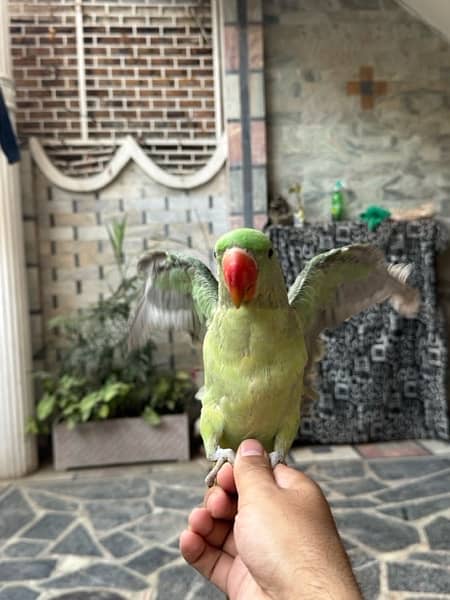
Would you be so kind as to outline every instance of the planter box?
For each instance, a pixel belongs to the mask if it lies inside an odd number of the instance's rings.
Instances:
[[[53,427],[53,441],[54,465],[56,470],[63,470],[74,468],[174,460],[189,460],[190,456],[189,431],[188,415],[184,414],[162,416],[160,425],[155,427],[150,426],[142,418],[128,418],[91,422],[79,425],[70,431],[64,423],[58,424]]]

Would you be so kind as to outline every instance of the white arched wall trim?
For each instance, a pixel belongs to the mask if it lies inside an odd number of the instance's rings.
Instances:
[[[58,168],[53,165],[41,143],[37,138],[30,138],[30,151],[33,158],[41,170],[52,183],[65,190],[76,192],[92,192],[104,188],[114,180],[131,159],[135,162],[148,176],[161,185],[174,189],[192,189],[200,186],[211,180],[222,168],[227,158],[227,145],[226,136],[222,135],[214,152],[205,166],[193,174],[182,176],[173,175],[162,169],[151,159],[131,136],[126,137],[103,172],[89,177],[71,177],[63,174]]]

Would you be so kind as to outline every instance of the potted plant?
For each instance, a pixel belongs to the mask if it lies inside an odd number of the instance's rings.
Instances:
[[[131,308],[141,284],[136,277],[127,278],[124,265],[123,245],[126,224],[124,220],[115,224],[108,230],[120,276],[120,285],[108,297],[74,315],[54,318],[49,325],[62,349],[61,361],[53,372],[39,372],[34,375],[40,380],[42,393],[37,405],[35,417],[29,421],[27,428],[30,433],[52,433],[55,469],[164,460],[187,460],[189,456],[189,422],[187,411],[196,390],[190,375],[184,372],[163,372],[155,368],[153,361],[154,346],[151,341],[137,351],[129,352],[127,346],[127,324]]]

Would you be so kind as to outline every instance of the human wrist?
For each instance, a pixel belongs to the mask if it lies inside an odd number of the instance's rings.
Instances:
[[[299,569],[289,577],[285,578],[278,590],[274,590],[268,595],[274,600],[317,600],[363,600],[360,590],[352,571],[349,566],[348,571],[343,572],[340,577],[333,573],[328,573],[321,569]]]

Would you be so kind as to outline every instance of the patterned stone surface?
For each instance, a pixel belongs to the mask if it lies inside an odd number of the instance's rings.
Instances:
[[[126,564],[129,568],[139,572],[144,575],[148,575],[159,569],[161,567],[175,560],[179,557],[179,553],[174,551],[168,551],[163,548],[158,547],[154,547],[142,553],[137,556]]]
[[[53,571],[56,565],[56,560],[31,560],[25,559],[23,560],[5,560],[0,562],[0,582],[32,580],[40,580],[47,579]]]
[[[447,594],[450,589],[450,570],[441,567],[431,566],[425,566],[418,563],[409,562],[405,563],[393,562],[388,564],[388,578],[389,588],[393,591],[406,591]]]
[[[75,527],[71,532],[61,539],[61,541],[51,548],[51,554],[70,555],[95,556],[99,556],[103,555],[84,526],[80,524]]]
[[[419,543],[419,536],[415,528],[398,521],[372,514],[366,511],[360,511],[356,510],[342,514],[336,513],[336,518],[338,526],[355,540],[376,551],[382,552],[397,551]]]
[[[442,517],[439,517],[425,527],[426,534],[429,542],[430,547],[434,550],[445,550],[450,552],[450,519]]]
[[[28,541],[18,541],[18,542],[11,544],[5,548],[4,552],[5,556],[10,558],[29,557],[34,557],[38,555],[46,546],[46,542]]]
[[[23,533],[23,537],[35,539],[42,539],[53,540],[61,534],[73,520],[73,516],[57,513],[48,513],[41,518]]]
[[[448,80],[439,73],[449,69],[448,41],[401,7],[401,2],[374,0],[267,0],[263,3],[265,26],[265,64],[268,135],[270,140],[269,167],[272,194],[286,193],[294,182],[302,183],[308,220],[330,218],[330,199],[335,180],[344,179],[352,192],[348,200],[348,212],[355,217],[370,204],[380,204],[392,210],[406,204],[415,205],[431,200],[448,212],[447,191],[449,176],[442,168],[442,157],[448,155],[447,108],[450,95]],[[387,82],[387,94],[374,98],[372,110],[362,110],[360,95],[347,96],[347,83],[359,79],[360,68],[365,66],[374,68],[374,80]]]
[[[24,498],[20,490],[14,489],[0,500],[0,539],[4,539],[8,538],[14,534],[33,518],[34,514],[29,504]]]
[[[80,569],[73,573],[50,579],[43,584],[43,587],[50,588],[58,588],[101,587],[108,587],[136,591],[142,590],[148,587],[145,581],[119,565],[115,565],[98,563],[90,566],[84,569]]]
[[[24,586],[8,586],[0,591],[0,600],[34,600],[39,597],[39,593],[33,590]]]
[[[85,506],[87,510],[92,524],[95,529],[103,531],[112,529],[122,524],[131,522],[151,512],[151,506],[146,502],[122,502],[109,506],[105,506],[104,503],[90,503]]]
[[[204,492],[205,462],[197,461],[189,464],[155,465],[143,472],[142,467],[73,473],[62,481],[57,479],[32,479],[13,484],[0,500],[0,526],[10,534],[0,539],[0,600],[146,600],[150,597],[156,600],[214,600],[225,599],[222,594],[182,561],[178,549],[178,535],[186,525],[189,512],[198,503]],[[390,458],[368,460],[342,446],[337,454],[329,447],[326,452],[314,452],[309,448],[295,450],[291,456],[300,459],[292,465],[318,481],[326,493],[365,600],[423,600],[450,600],[450,571],[449,524],[450,492],[448,481],[450,451],[422,457]],[[5,515],[12,526],[6,530]],[[39,506],[39,512],[34,512],[30,506]],[[30,533],[40,535],[35,538],[28,537]]]
[[[142,548],[142,544],[130,535],[119,531],[108,536],[100,540],[103,546],[116,558],[121,558],[131,554]]]

